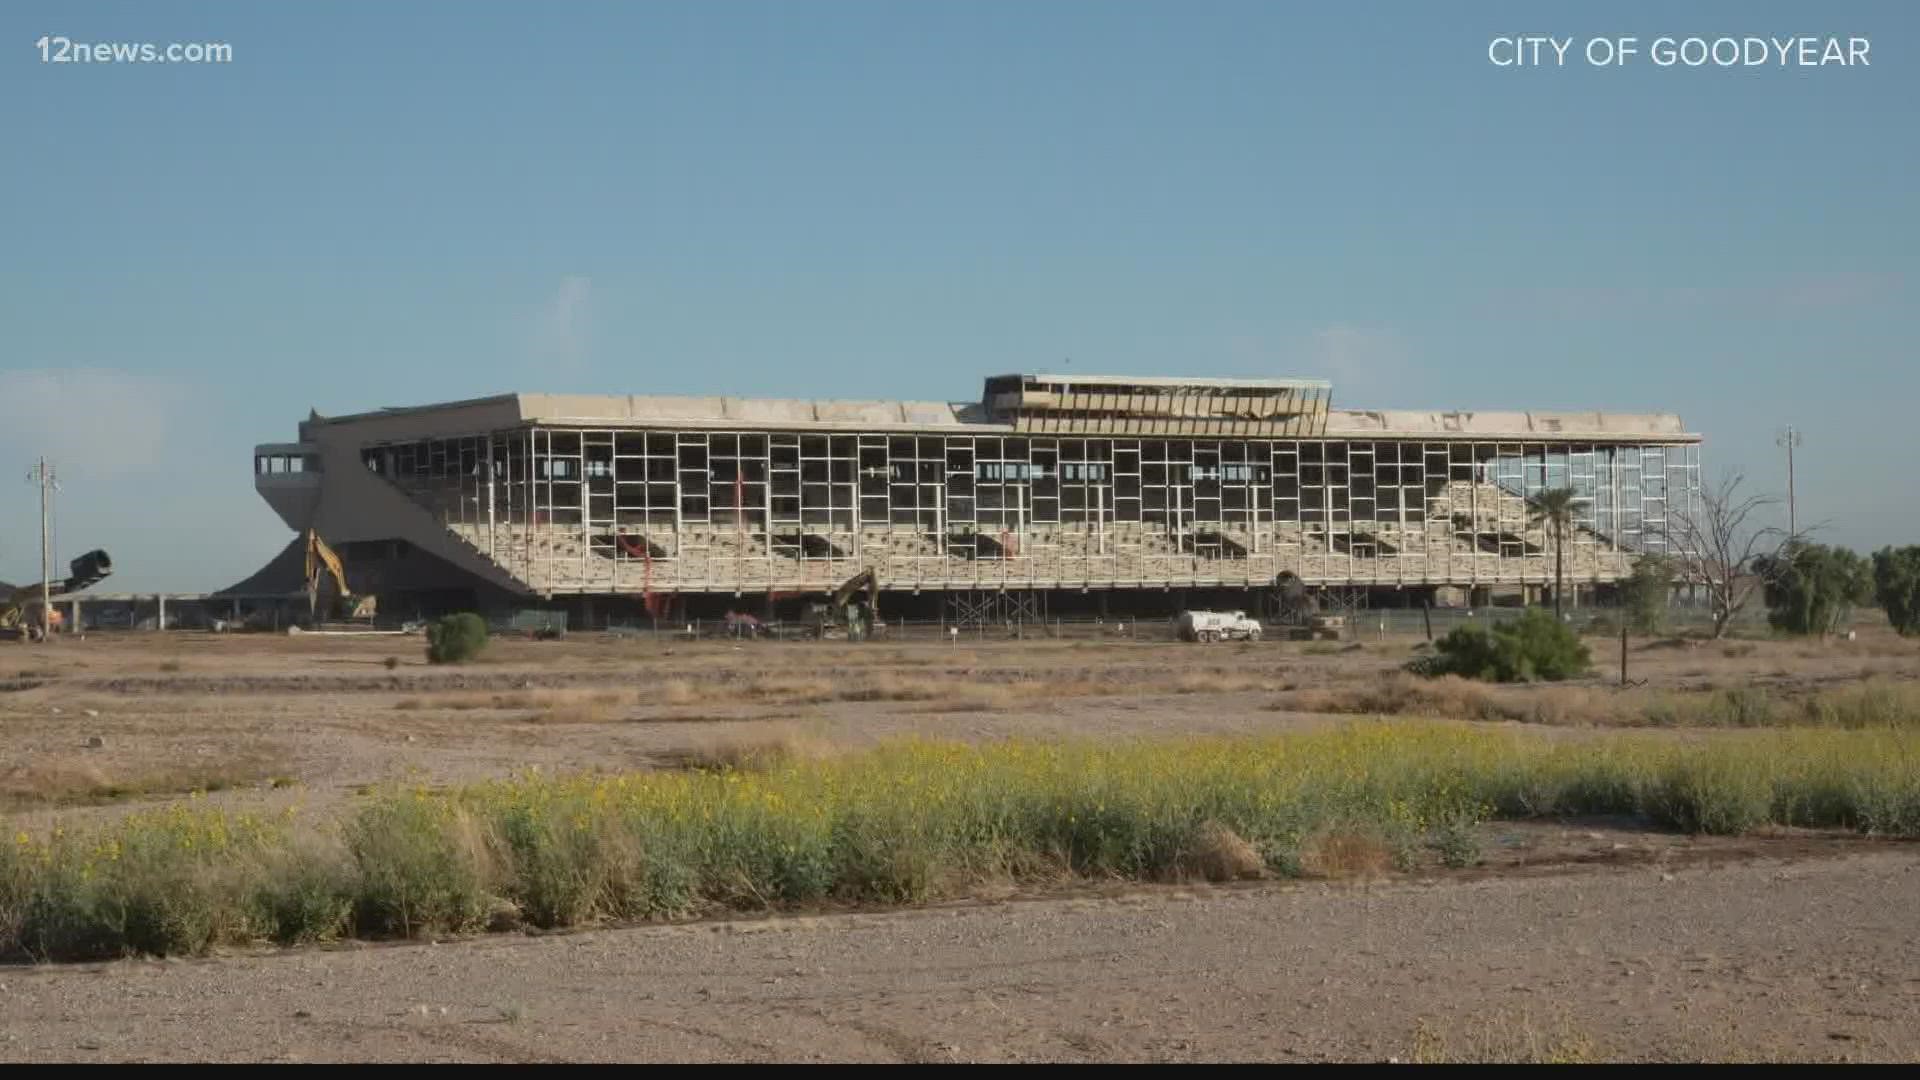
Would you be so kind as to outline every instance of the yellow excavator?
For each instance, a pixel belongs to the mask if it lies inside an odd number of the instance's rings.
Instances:
[[[864,641],[874,632],[878,619],[878,586],[875,572],[869,569],[856,574],[833,590],[826,602],[811,605],[810,616],[817,638],[843,637],[849,641]]]
[[[329,610],[336,618],[369,622],[375,617],[376,598],[372,595],[355,596],[348,587],[344,565],[338,554],[319,536],[316,530],[309,528],[306,533],[305,556],[305,579],[307,587],[310,616],[317,622],[321,620],[320,592],[324,577],[332,579],[334,594]]]
[[[60,630],[64,620],[57,607],[43,615],[41,608],[42,588],[40,582],[0,592],[0,640],[19,639],[34,641],[43,640],[48,630]],[[104,550],[93,550],[71,561],[69,577],[50,583],[49,593],[56,596],[69,594],[86,589],[112,573],[112,560]]]

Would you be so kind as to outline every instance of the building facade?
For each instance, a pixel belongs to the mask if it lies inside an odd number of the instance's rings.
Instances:
[[[255,447],[256,487],[294,530],[314,528],[345,553],[359,590],[489,606],[600,599],[604,611],[637,601],[652,611],[752,606],[752,598],[821,591],[870,568],[888,594],[941,598],[958,614],[980,609],[987,595],[1134,596],[1196,590],[1267,590],[1290,575],[1310,588],[1418,599],[1460,590],[1548,586],[1554,579],[1552,540],[1527,503],[1545,489],[1573,488],[1576,522],[1563,554],[1567,581],[1602,588],[1626,575],[1638,554],[1667,550],[1667,521],[1699,500],[1699,439],[1671,415],[1524,412],[1428,413],[1334,409],[1322,381],[1015,375],[990,378],[978,403],[846,402],[693,397],[515,395],[304,421],[297,441]]]

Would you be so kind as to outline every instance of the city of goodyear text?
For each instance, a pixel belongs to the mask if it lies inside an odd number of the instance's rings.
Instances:
[[[1661,67],[1718,67],[1723,68],[1871,66],[1869,38],[1807,35],[1779,37],[1772,36],[1658,37],[1646,40],[1636,36],[1576,38],[1541,34],[1523,34],[1492,37],[1487,48],[1488,62],[1499,67],[1562,67],[1583,62],[1595,67],[1620,66],[1645,61]]]

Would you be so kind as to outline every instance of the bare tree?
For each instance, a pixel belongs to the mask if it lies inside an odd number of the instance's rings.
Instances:
[[[1737,470],[1724,473],[1718,483],[1702,491],[1696,504],[1681,510],[1668,509],[1666,526],[1658,532],[1680,572],[1681,580],[1703,587],[1712,605],[1713,639],[1720,640],[1732,620],[1764,585],[1763,568],[1778,564],[1780,554],[1795,538],[1777,527],[1756,525],[1751,519],[1781,501],[1776,495],[1740,493],[1744,475]]]

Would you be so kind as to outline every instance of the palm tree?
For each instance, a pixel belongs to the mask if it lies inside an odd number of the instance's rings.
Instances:
[[[1556,619],[1562,617],[1562,601],[1564,586],[1564,539],[1572,529],[1575,509],[1575,491],[1570,486],[1540,491],[1528,499],[1530,525],[1545,525],[1554,546],[1555,556],[1555,581],[1554,608]]]

